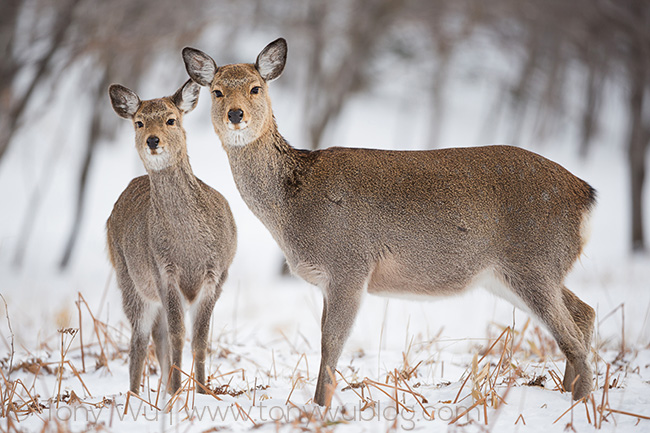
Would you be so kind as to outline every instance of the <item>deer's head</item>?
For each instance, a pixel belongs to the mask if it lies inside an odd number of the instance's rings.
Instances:
[[[109,87],[109,94],[113,108],[120,117],[132,120],[136,135],[135,139],[137,150],[147,170],[158,171],[178,163],[187,156],[186,138],[182,123],[183,115],[194,109],[198,101],[200,86],[191,80],[187,80],[172,96],[149,100],[141,101],[137,94],[131,90],[118,84],[114,84]]]
[[[201,85],[209,87],[212,95],[212,120],[215,131],[225,146],[244,146],[252,142],[270,130],[274,123],[270,97],[268,91],[268,83],[280,76],[285,66],[287,51],[286,41],[280,38],[266,46],[258,56],[255,64],[235,64],[218,67],[212,58],[199,50],[187,47],[183,49],[183,58],[190,77]]]

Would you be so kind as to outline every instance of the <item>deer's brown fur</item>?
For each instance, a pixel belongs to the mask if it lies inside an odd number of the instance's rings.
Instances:
[[[192,346],[196,381],[205,384],[205,361],[212,310],[220,294],[236,249],[236,227],[228,204],[222,195],[198,179],[192,172],[187,154],[185,131],[182,126],[183,115],[195,108],[200,88],[189,79],[172,97],[142,101],[130,90],[114,84],[109,89],[112,105],[119,116],[133,120],[136,132],[136,148],[149,174],[132,180],[117,201],[107,223],[107,240],[110,259],[116,271],[118,285],[122,291],[123,309],[133,328],[129,360],[130,390],[138,394],[150,333],[153,338],[163,380],[166,381],[171,364],[181,367],[182,350],[185,337],[184,309],[189,304],[192,322]],[[180,387],[180,373],[174,369],[167,390],[174,393]],[[205,392],[199,386],[197,392]]]
[[[532,313],[547,326],[568,359],[564,385],[580,375],[573,392],[574,399],[587,395],[592,387],[592,371],[588,360],[594,315],[594,310],[565,288],[563,282],[586,242],[585,228],[595,201],[595,190],[557,164],[534,153],[511,146],[495,146],[418,151],[394,151],[342,148],[307,151],[292,148],[279,133],[272,112],[267,83],[281,74],[286,58],[286,43],[282,38],[266,46],[255,63],[217,66],[207,54],[185,47],[183,54],[189,76],[212,91],[212,123],[228,155],[234,179],[244,201],[269,230],[282,249],[293,272],[323,289],[321,364],[314,402],[328,404],[329,367],[333,372],[355,318],[364,291],[383,294],[436,296],[460,293],[476,285],[486,287]]]

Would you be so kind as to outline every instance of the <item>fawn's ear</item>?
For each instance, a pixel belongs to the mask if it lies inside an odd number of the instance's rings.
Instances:
[[[186,47],[182,50],[182,54],[186,69],[189,75],[194,81],[202,86],[209,86],[212,82],[213,78],[217,71],[217,66],[214,60],[210,56],[199,50],[190,47]]]
[[[285,38],[279,38],[266,46],[260,53],[257,58],[255,65],[256,68],[264,80],[268,82],[278,78],[282,73],[285,66],[287,54],[287,44]]]
[[[128,119],[132,119],[140,105],[141,101],[135,92],[125,87],[118,84],[112,84],[109,88],[109,94],[114,111],[121,117]]]
[[[172,101],[181,112],[185,114],[193,110],[197,106],[200,90],[200,85],[195,82],[191,79],[189,79],[179,88],[171,98]]]

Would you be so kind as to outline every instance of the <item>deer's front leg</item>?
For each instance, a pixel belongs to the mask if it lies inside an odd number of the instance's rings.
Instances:
[[[329,404],[333,393],[331,375],[335,374],[336,367],[343,348],[352,328],[359,308],[364,286],[363,280],[351,280],[338,282],[331,281],[324,293],[323,314],[321,322],[322,331],[321,342],[321,361],[314,402],[322,406]]]
[[[170,283],[167,287],[165,299],[165,312],[169,329],[169,342],[171,346],[171,367],[172,371],[170,381],[167,386],[168,392],[172,394],[176,392],[180,387],[181,379],[180,372],[174,366],[180,369],[182,362],[182,354],[185,337],[184,314],[180,291],[177,284]]]

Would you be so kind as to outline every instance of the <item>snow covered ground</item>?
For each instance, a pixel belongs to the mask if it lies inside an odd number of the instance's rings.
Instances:
[[[128,379],[128,331],[105,250],[104,225],[116,198],[133,177],[144,172],[132,146],[134,133],[125,121],[114,142],[101,146],[90,181],[88,211],[71,271],[62,274],[55,268],[71,218],[72,189],[80,156],[76,140],[83,133],[61,125],[54,109],[43,121],[53,132],[44,143],[41,128],[24,128],[0,169],[0,292],[7,301],[7,309],[0,301],[0,342],[2,410],[16,410],[0,417],[0,430],[41,431],[44,425],[51,431],[197,431],[329,431],[339,432],[446,429],[452,431],[563,431],[570,422],[576,431],[591,431],[599,421],[605,431],[650,431],[650,257],[628,255],[628,198],[623,147],[608,144],[614,134],[605,129],[595,150],[585,162],[578,159],[569,134],[558,144],[521,143],[563,165],[599,190],[591,242],[567,281],[567,286],[598,311],[594,363],[599,387],[588,404],[579,403],[572,412],[562,415],[572,404],[569,394],[557,391],[554,376],[562,377],[565,362],[547,333],[510,305],[481,290],[463,296],[424,303],[367,296],[339,364],[338,386],[329,413],[311,403],[319,361],[321,296],[317,289],[300,280],[279,275],[283,256],[268,233],[242,202],[232,180],[226,157],[208,121],[209,97],[204,89],[197,110],[185,118],[191,160],[195,174],[227,196],[240,230],[238,252],[223,293],[214,310],[208,370],[216,396],[182,393],[169,411],[160,411],[130,396],[126,414]],[[393,148],[406,136],[412,141],[400,148],[420,148],[426,119],[422,114],[411,122],[405,135],[384,92],[355,99],[330,139],[332,145]],[[456,85],[440,146],[478,145],[475,128],[483,119],[474,94],[487,91],[480,83]],[[38,187],[43,198],[21,271],[11,266],[30,195]],[[271,88],[280,129],[295,146],[300,147],[296,107],[281,89]],[[157,372],[153,362],[143,399],[155,405]],[[78,292],[88,302],[80,305],[83,334],[60,333],[56,330],[79,327]],[[498,407],[481,403],[462,414],[487,394],[507,403]],[[507,326],[515,332],[506,332],[482,362],[481,357]],[[187,344],[183,369],[189,372],[192,361]],[[608,363],[610,390],[603,390]],[[161,93],[171,93],[175,86],[160,86]],[[605,410],[598,410],[604,395],[609,400]],[[66,85],[68,90],[79,77],[72,77]],[[543,387],[525,385],[536,379]],[[9,372],[9,363],[22,368]],[[143,92],[143,98],[162,96]],[[10,358],[12,341],[16,354]],[[156,407],[165,406],[161,396]]]

